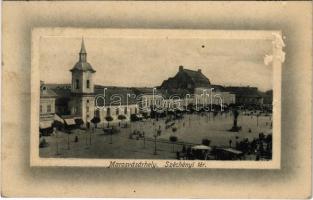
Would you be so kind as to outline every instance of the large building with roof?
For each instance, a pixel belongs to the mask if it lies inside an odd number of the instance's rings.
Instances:
[[[50,129],[55,115],[55,99],[57,98],[57,94],[52,90],[49,88],[41,81],[40,84],[40,121],[39,128],[43,130],[48,129]]]
[[[236,99],[236,103],[242,105],[262,105],[263,103],[263,97],[261,93],[258,89],[257,87],[244,86],[236,87],[232,86],[230,87],[225,87],[224,90],[229,92],[233,94],[235,94]]]
[[[201,69],[195,70],[186,69],[180,65],[176,75],[166,80],[158,87],[120,87],[96,85],[94,81],[94,76],[96,71],[87,60],[87,52],[85,47],[84,40],[82,40],[81,47],[78,60],[70,70],[71,74],[71,83],[65,84],[54,84],[41,82],[40,91],[40,129],[47,129],[51,128],[53,121],[58,121],[63,122],[67,125],[72,125],[79,121],[87,126],[95,116],[100,118],[100,123],[104,125],[107,122],[106,117],[111,116],[114,122],[119,121],[119,116],[124,114],[125,120],[130,120],[132,114],[139,115],[144,114],[149,115],[152,109],[170,110],[176,107],[185,108],[190,105],[203,105],[214,104],[218,105],[243,104],[263,104],[263,99],[257,89],[252,87],[226,87],[219,85],[213,85],[207,77],[202,73]]]
[[[209,79],[202,73],[201,69],[198,69],[197,71],[186,69],[185,70],[183,66],[179,66],[179,70],[175,76],[168,79],[163,82],[160,87],[162,89],[184,89],[189,91],[190,92],[194,92],[195,87],[196,88],[201,88],[199,87],[205,88],[210,87],[211,84]]]
[[[168,79],[164,81],[160,87],[161,90],[166,91],[173,91],[179,94],[189,93],[192,97],[192,104],[202,105],[215,104],[220,105],[227,104],[227,105],[231,104],[235,104],[235,95],[229,92],[224,90],[222,86],[216,85],[211,84],[210,80],[202,73],[201,69],[195,70],[186,69],[182,66],[179,66],[179,69],[175,76]]]

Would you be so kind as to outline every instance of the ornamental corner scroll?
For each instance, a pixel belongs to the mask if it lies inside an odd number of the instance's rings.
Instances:
[[[272,55],[265,55],[264,60],[264,64],[268,66],[270,64],[274,61],[279,61],[277,62],[283,63],[285,60],[286,53],[283,50],[283,49],[286,45],[285,44],[284,39],[286,39],[286,37],[281,35],[280,33],[274,32],[276,33],[272,33],[273,40],[272,41],[272,47],[273,51]]]

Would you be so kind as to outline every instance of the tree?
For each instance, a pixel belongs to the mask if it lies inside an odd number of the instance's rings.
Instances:
[[[118,115],[118,119],[122,121],[123,122],[126,118],[126,116],[124,115]]]
[[[264,140],[265,139],[265,135],[262,131],[260,134],[259,132],[259,140]]]
[[[95,128],[97,128],[97,124],[100,122],[100,118],[96,116],[94,116],[91,120],[91,121],[95,126]]]
[[[174,134],[177,130],[177,128],[175,127],[174,128],[173,126],[172,131]]]
[[[211,141],[209,139],[205,138],[203,140],[202,138],[202,143],[203,145],[210,146]]]
[[[44,137],[42,140],[40,140],[39,148],[43,148],[48,146],[48,144],[45,139]]]
[[[108,116],[104,119],[108,122],[108,126],[107,126],[109,129],[109,122],[113,121],[113,118],[110,116]]]
[[[174,145],[177,141],[179,139],[175,136],[170,136],[169,139],[170,141],[173,145],[173,153],[174,151]]]
[[[218,112],[217,111],[213,111],[213,120],[218,114]]]
[[[268,143],[272,143],[272,134],[268,134],[265,138],[265,142]]]

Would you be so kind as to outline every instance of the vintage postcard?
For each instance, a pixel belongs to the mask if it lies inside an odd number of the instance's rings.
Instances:
[[[248,168],[267,169],[280,168],[281,120],[281,71],[285,56],[283,49],[285,47],[283,33],[279,31],[190,30],[132,29],[85,29],[63,28],[36,28],[32,30],[31,119],[31,166],[92,166],[112,168]]]
[[[3,1],[2,52],[1,170],[1,195],[8,197],[82,197],[177,198],[253,198],[302,199],[311,197],[312,147],[312,2],[274,1],[236,2],[188,1],[80,1]]]

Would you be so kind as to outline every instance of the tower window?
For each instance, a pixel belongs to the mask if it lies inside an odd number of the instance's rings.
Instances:
[[[90,88],[90,81],[88,80],[87,79],[86,84],[87,86],[85,87]]]
[[[76,81],[75,85],[76,89],[79,89],[79,79],[76,79]]]
[[[47,108],[47,112],[50,113],[51,111],[51,105],[48,105]]]
[[[110,116],[111,112],[110,108],[108,106],[107,111],[107,116]]]
[[[40,113],[42,113],[43,112],[42,105],[40,105]]]
[[[87,105],[86,110],[87,114],[89,111],[89,107]]]
[[[119,115],[119,108],[116,108],[116,115]]]

